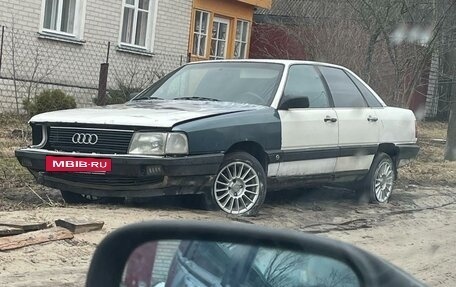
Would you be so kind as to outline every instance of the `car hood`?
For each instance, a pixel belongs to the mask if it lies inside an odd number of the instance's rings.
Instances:
[[[135,101],[124,104],[100,107],[84,108],[57,111],[40,114],[31,118],[30,122],[35,123],[95,124],[106,125],[136,126],[159,127],[169,128],[181,122],[212,116],[230,113],[268,108],[264,106],[228,102],[175,100],[151,100],[147,101]]]

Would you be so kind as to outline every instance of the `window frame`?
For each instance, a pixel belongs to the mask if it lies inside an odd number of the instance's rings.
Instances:
[[[367,85],[355,77],[352,73],[348,71],[344,71],[350,79],[355,85],[365,100],[369,108],[381,108],[385,107],[382,104],[375,95],[375,94],[371,92]],[[365,95],[367,94],[362,92],[361,88],[365,89],[367,93],[371,94],[367,96]],[[375,103],[371,104],[369,99],[368,98],[368,97]],[[359,86],[362,85],[362,87]]]
[[[228,46],[230,41],[231,25],[231,19],[216,15],[212,18],[211,25],[212,29],[211,30],[211,36],[210,43],[208,47],[209,53],[208,59],[211,60],[224,60],[229,59],[228,52]],[[211,54],[212,42],[214,40],[218,41],[218,42],[223,40],[219,38],[213,38],[212,36],[212,32],[215,22],[221,23],[227,25],[226,34],[226,38],[224,39],[225,45],[224,50],[224,54],[223,58],[216,55],[212,56]],[[218,43],[216,47],[216,48],[218,47]],[[215,52],[217,52],[217,49],[216,50]]]
[[[156,29],[156,25],[158,5],[158,0],[149,0],[148,18],[146,32],[145,46],[142,46],[134,44],[136,37],[137,21],[138,11],[147,11],[144,9],[139,9],[139,0],[135,0],[135,5],[126,4],[126,0],[122,0],[120,21],[118,41],[119,48],[127,48],[151,52],[153,51],[155,39]],[[129,43],[122,42],[122,31],[124,18],[125,8],[134,9],[133,21],[132,40],[133,44]]]
[[[233,58],[236,59],[246,59],[248,58],[247,53],[248,55],[249,45],[249,40],[251,29],[251,22],[243,19],[236,19],[236,30],[234,36],[234,41]],[[246,33],[245,37],[245,41],[242,41],[242,30],[241,32],[239,41],[236,37],[237,37],[237,31],[238,23],[241,22],[242,24],[246,23],[247,25]],[[240,45],[245,44],[245,48],[243,57],[242,58],[236,57],[235,52],[236,54],[236,44],[240,42]]]
[[[43,34],[54,36],[58,36],[71,39],[82,40],[83,38],[85,24],[86,4],[87,0],[75,0],[75,7],[73,29],[73,33],[69,33],[57,30],[45,28],[44,29],[46,4],[47,0],[42,0],[41,9],[40,21],[39,26],[39,32]],[[62,6],[63,0],[55,0],[59,2],[57,6],[58,19],[57,23],[61,23]]]
[[[356,84],[355,84],[347,73],[345,69],[338,67],[329,66],[323,65],[321,65],[317,67],[327,87],[332,100],[333,106],[333,108],[344,109],[353,109],[370,108],[369,104],[364,96],[361,92]],[[353,106],[347,107],[340,107],[336,106],[336,102],[334,96],[328,83],[328,81],[321,71],[320,68],[326,68],[339,70],[348,78],[349,82],[351,82],[360,95],[365,105],[366,106],[360,107]]]
[[[285,91],[288,80],[288,78],[290,74],[290,69],[294,66],[309,66],[313,68],[318,75],[325,91],[326,93],[327,98],[328,102],[328,107],[309,107],[305,109],[330,109],[334,108],[334,101],[330,90],[325,78],[324,77],[318,67],[318,66],[312,64],[300,63],[296,63],[288,66],[287,73],[285,79],[284,85],[283,87],[281,99],[278,106],[280,106],[286,99]]]
[[[209,29],[211,28],[211,24],[210,26],[212,20],[211,13],[208,11],[203,10],[199,9],[194,9],[194,12],[192,16],[192,22],[193,20],[192,29],[192,37],[191,41],[192,41],[191,51],[191,55],[196,57],[205,58],[208,52],[208,41],[211,35],[209,33]],[[198,34],[199,36],[206,35],[206,39],[204,43],[204,54],[202,55],[193,53],[194,39],[195,34]],[[201,26],[198,32],[195,31],[196,22],[196,18],[197,12],[201,12],[200,19],[201,20],[203,14],[207,14],[206,33],[206,34],[201,33]],[[198,45],[200,45],[200,42],[198,42]]]

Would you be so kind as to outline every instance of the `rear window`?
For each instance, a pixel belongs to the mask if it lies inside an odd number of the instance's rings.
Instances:
[[[318,67],[326,80],[329,87],[334,100],[334,104],[336,108],[341,107],[366,107],[367,105],[365,100],[356,86],[346,74],[343,70],[337,68],[325,67]]]
[[[346,73],[355,84],[362,94],[370,107],[382,107],[382,105],[377,99],[375,95],[371,93],[367,87],[360,81],[350,73]]]

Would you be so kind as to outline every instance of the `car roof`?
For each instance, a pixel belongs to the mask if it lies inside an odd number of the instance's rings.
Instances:
[[[322,62],[312,61],[300,60],[296,60],[274,59],[229,59],[227,60],[210,60],[198,61],[189,63],[187,64],[208,63],[214,63],[235,62],[243,62],[247,63],[251,62],[256,63],[268,63],[283,64],[288,66],[294,64],[306,64],[323,66],[334,67],[349,70],[345,67],[333,64]]]
[[[226,60],[208,60],[192,62],[185,65],[189,65],[201,63],[226,63],[230,62],[247,63],[270,63],[281,64],[287,66],[287,69],[290,65],[297,64],[304,64],[330,67],[342,69],[347,71],[364,84],[369,91],[374,94],[377,99],[381,104],[383,106],[387,106],[378,94],[356,74],[348,68],[338,65],[322,62],[311,61],[299,60],[272,59],[230,59]]]

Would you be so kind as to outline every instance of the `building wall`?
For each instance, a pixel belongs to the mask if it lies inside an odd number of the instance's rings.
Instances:
[[[229,30],[227,40],[227,48],[225,58],[229,59],[234,57],[234,49],[236,33],[236,26],[237,20],[242,20],[250,22],[249,27],[248,38],[250,39],[252,22],[253,14],[255,6],[247,3],[245,3],[250,1],[222,0],[214,1],[210,0],[193,0],[193,6],[192,21],[189,40],[189,51],[192,52],[193,42],[193,34],[195,23],[194,24],[195,12],[198,10],[210,13],[208,29],[208,38],[206,41],[206,55],[204,56],[192,55],[193,60],[205,60],[209,58],[211,43],[211,33],[213,26],[214,17],[220,17],[229,21]],[[270,4],[270,0],[268,1],[258,1],[262,5],[266,5]],[[247,49],[247,56],[248,58],[249,44],[249,40],[248,40]]]
[[[152,286],[158,283],[162,282],[166,282],[168,275],[170,266],[179,246],[180,242],[181,241],[165,240],[159,242],[156,254],[153,271],[152,272]]]
[[[192,0],[158,0],[158,6],[156,24],[155,46],[153,50],[157,53],[178,54],[186,55],[188,44],[188,33],[189,29],[192,4]],[[83,40],[89,42],[93,41],[118,43],[119,35],[121,20],[122,4],[122,0],[105,0],[101,1],[91,0],[86,0],[86,4],[85,27]],[[5,0],[0,0],[0,25],[12,26],[14,20],[14,27],[19,30],[23,30],[33,32],[38,32],[40,27],[40,23],[42,0],[25,0],[21,1]]]
[[[44,88],[59,88],[75,97],[80,107],[92,105],[93,99],[97,94],[100,64],[106,61],[108,42],[111,42],[109,59],[108,88],[115,89],[122,84],[126,83],[136,88],[142,88],[162,75],[178,67],[186,61],[188,38],[192,8],[192,0],[158,0],[158,8],[156,13],[154,45],[151,53],[133,53],[118,49],[121,24],[122,0],[86,0],[83,36],[79,43],[70,43],[57,40],[45,39],[38,34],[40,27],[42,0],[26,0],[20,1],[0,0],[0,26],[5,25],[4,48],[0,73],[0,112],[16,107],[12,103],[37,94]],[[18,81],[17,79],[45,82],[50,84],[38,84],[25,81]]]

